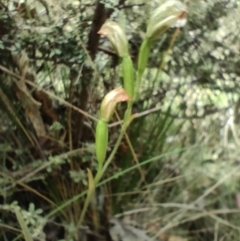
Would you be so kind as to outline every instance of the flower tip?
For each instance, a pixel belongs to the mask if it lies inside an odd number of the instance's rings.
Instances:
[[[97,33],[97,34],[105,36],[106,34],[101,28]]]
[[[102,120],[109,121],[116,107],[117,103],[126,101],[130,101],[131,99],[130,97],[124,89],[120,87],[121,88],[117,88],[109,92],[104,98],[101,104],[100,111],[100,115]]]
[[[108,38],[118,55],[121,56],[128,55],[128,43],[127,38],[122,28],[115,22],[108,20],[102,26],[98,32],[98,34],[99,34]]]

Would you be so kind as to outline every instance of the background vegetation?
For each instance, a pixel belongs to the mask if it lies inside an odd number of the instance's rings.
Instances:
[[[108,232],[110,218],[115,215],[124,217],[141,225],[151,236],[163,241],[194,240],[239,240],[239,173],[240,168],[239,155],[239,79],[239,32],[239,1],[215,0],[208,1],[192,0],[186,3],[188,7],[188,20],[183,29],[171,28],[154,43],[141,89],[139,101],[135,103],[133,109],[139,116],[134,120],[120,146],[114,160],[105,174],[85,217],[83,223],[79,223],[87,188],[87,167],[95,174],[97,165],[95,157],[95,129],[100,102],[106,93],[121,85],[122,79],[117,56],[106,39],[96,34],[107,18],[116,21],[125,29],[130,45],[132,59],[136,65],[138,51],[144,36],[147,20],[153,10],[162,1],[116,0],[86,0],[70,1],[42,0],[26,1],[0,0],[0,152],[1,158],[0,167],[0,240],[22,240],[28,230],[35,240],[110,240]],[[109,153],[116,142],[120,129],[118,123],[119,117],[115,115],[110,130]],[[121,104],[117,113],[122,118],[125,105]]]

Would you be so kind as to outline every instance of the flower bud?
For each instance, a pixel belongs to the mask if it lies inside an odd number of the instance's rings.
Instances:
[[[104,98],[101,104],[100,111],[100,119],[101,119],[107,122],[110,120],[118,102],[129,101],[130,101],[130,98],[126,91],[122,88],[116,88],[108,93]]]
[[[128,48],[128,43],[127,38],[122,28],[115,22],[111,21],[108,21],[104,23],[101,28],[98,32],[98,34],[102,35],[107,37],[111,43],[117,53],[119,57],[123,57],[124,56],[129,55]]]
[[[186,19],[187,9],[185,5],[179,1],[175,0],[170,0],[165,2],[156,9],[151,16],[151,17],[148,24],[146,36],[152,39],[152,40],[156,39],[156,38],[170,27],[171,27],[181,20]]]

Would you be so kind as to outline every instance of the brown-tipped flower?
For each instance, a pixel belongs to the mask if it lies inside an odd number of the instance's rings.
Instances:
[[[122,28],[115,22],[111,21],[108,21],[104,23],[101,28],[97,33],[103,36],[106,36],[109,40],[120,58],[124,56],[129,55],[128,48],[128,43],[127,38]]]
[[[165,2],[156,9],[153,13],[149,21],[147,29],[147,37],[153,40],[156,39],[156,38],[170,27],[174,25],[179,21],[186,19],[187,12],[187,8],[184,4],[179,1],[175,0],[170,0]]]
[[[125,101],[130,101],[130,98],[125,89],[121,88],[116,88],[108,93],[104,98],[101,104],[100,111],[100,118],[105,121],[107,122],[110,121],[111,118],[114,111],[116,107],[117,103]]]

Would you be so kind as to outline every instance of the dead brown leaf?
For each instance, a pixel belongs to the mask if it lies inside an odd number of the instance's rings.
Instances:
[[[39,109],[41,105],[42,104],[34,99],[29,91],[25,81],[25,77],[28,70],[28,57],[25,51],[22,51],[20,56],[17,55],[13,56],[13,58],[17,65],[21,74],[21,79],[18,81],[14,81],[17,88],[16,89],[16,94],[18,98],[21,102],[27,116],[30,120],[34,128],[36,133],[39,138],[42,137],[46,136],[47,134],[44,123],[42,119],[41,114]]]
[[[169,241],[187,241],[189,240],[178,236],[170,236],[168,240]]]

